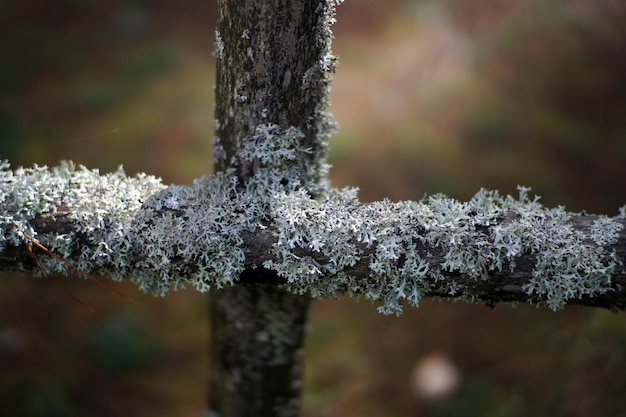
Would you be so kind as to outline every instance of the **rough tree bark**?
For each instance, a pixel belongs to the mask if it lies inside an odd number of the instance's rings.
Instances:
[[[330,52],[331,26],[336,1],[320,0],[221,0],[216,45],[217,68],[214,157],[218,175],[197,180],[192,187],[164,186],[156,179],[143,175],[130,179],[120,172],[104,175],[65,163],[56,169],[39,168],[10,170],[7,162],[0,163],[0,270],[17,270],[40,274],[99,274],[115,279],[132,279],[144,290],[163,295],[171,289],[193,284],[200,291],[212,290],[213,339],[210,414],[224,416],[297,416],[303,333],[309,297],[325,298],[345,293],[382,302],[382,312],[400,312],[403,301],[415,306],[423,296],[447,297],[491,304],[504,301],[534,302],[557,309],[569,304],[586,304],[615,310],[626,309],[626,207],[615,217],[567,213],[561,208],[545,209],[522,188],[518,199],[483,190],[466,204],[439,195],[420,202],[360,204],[352,190],[333,191],[327,186],[324,158],[333,123],[325,109],[334,59]]]
[[[334,6],[333,1],[264,0],[218,0],[218,24],[216,34],[216,56],[217,60],[214,161],[219,171],[234,170],[241,186],[245,187],[253,178],[278,183],[285,188],[305,190],[313,196],[319,194],[324,173],[322,167],[329,121],[325,112],[328,90],[328,73],[332,68],[329,31]],[[210,414],[224,416],[294,416],[298,414],[304,328],[309,300],[309,296],[293,294],[275,285],[247,283],[211,294],[211,321],[212,333],[211,380],[209,395]],[[260,135],[289,132],[296,132],[297,146],[309,150],[292,162],[307,170],[308,177],[293,178],[285,173],[281,161],[273,162],[264,161],[254,149],[250,156],[246,150],[257,145]]]

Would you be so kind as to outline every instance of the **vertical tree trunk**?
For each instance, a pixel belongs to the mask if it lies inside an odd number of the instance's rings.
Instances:
[[[212,339],[210,405],[211,415],[228,416],[274,416],[285,417],[298,415],[302,368],[304,329],[309,301],[307,297],[294,295],[280,289],[262,286],[239,285],[218,291],[211,301]]]
[[[214,159],[217,170],[235,170],[241,184],[263,177],[263,182],[288,189],[305,188],[313,197],[323,193],[326,176],[324,160],[327,148],[327,139],[334,126],[326,110],[330,78],[329,73],[334,70],[334,57],[330,54],[331,26],[337,1],[319,0],[218,0],[219,15],[215,54],[217,58]],[[234,287],[212,292],[211,299],[212,354],[210,366],[209,415],[226,417],[247,416],[298,416],[304,328],[309,301],[307,297],[288,293],[280,288],[258,285],[238,284]],[[292,149],[284,149],[285,141],[280,146],[285,151],[301,150],[287,161],[264,158],[253,148],[263,139],[266,152],[274,152],[271,141],[287,134],[291,135]]]
[[[218,170],[234,168],[241,179],[245,181],[258,174],[260,167],[257,161],[242,155],[262,126],[274,125],[284,132],[293,127],[302,133],[299,144],[311,152],[295,163],[316,167],[300,185],[311,191],[316,190],[319,182],[325,180],[324,160],[326,153],[328,136],[334,126],[326,110],[330,78],[329,72],[334,71],[334,58],[330,53],[331,34],[330,27],[333,21],[335,0],[218,0],[218,29],[216,33],[216,50],[217,64],[214,159]],[[281,165],[264,168],[285,169]]]

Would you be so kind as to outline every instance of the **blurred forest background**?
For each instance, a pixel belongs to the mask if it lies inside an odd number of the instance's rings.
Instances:
[[[334,186],[359,185],[362,201],[413,199],[440,192],[465,200],[482,187],[515,194],[517,184],[531,186],[546,205],[614,215],[626,199],[626,3],[620,0],[349,0],[338,8],[334,52],[340,57],[330,108],[341,128],[331,141],[332,182]],[[67,158],[108,173],[122,163],[129,174],[143,171],[163,177],[165,183],[187,183],[211,170],[213,113],[215,2],[194,0],[18,1],[3,1],[0,16],[0,156],[15,165],[54,164]],[[486,417],[549,416],[626,416],[626,319],[624,314],[578,307],[557,313],[525,306],[499,305],[493,310],[481,305],[428,301],[396,318],[380,315],[370,303],[344,299],[314,302],[308,330],[303,417],[481,416]],[[134,306],[84,280],[60,279],[71,292],[98,310],[94,315],[44,281],[6,273],[0,277],[0,414],[15,417],[199,416],[204,408],[209,342],[206,297],[189,289],[161,299],[146,296],[127,283],[117,287],[140,302]],[[441,358],[461,376],[457,388],[438,400],[419,395],[411,381],[421,364],[430,358]]]

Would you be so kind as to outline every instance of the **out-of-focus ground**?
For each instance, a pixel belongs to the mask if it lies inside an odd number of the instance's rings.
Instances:
[[[515,0],[392,0],[349,0],[338,9],[334,52],[341,58],[332,92],[332,110],[341,127],[331,142],[332,183],[336,186],[357,185],[362,199],[419,199],[426,193],[442,192],[466,200],[482,186],[513,194],[518,183],[532,187],[546,205],[564,204],[569,210],[615,214],[626,199],[626,4],[616,0],[523,1]],[[143,0],[95,2],[33,0],[3,4],[0,16],[0,155],[16,165],[53,164],[67,158],[108,172],[123,163],[128,173],[143,171],[162,176],[166,182],[187,183],[211,170],[215,3],[191,0],[164,2]],[[493,310],[481,305],[428,301],[398,317],[381,316],[369,302],[342,299],[314,303],[308,328],[303,417],[366,416],[626,416],[626,320],[625,315],[578,307],[555,313],[526,306],[499,305]],[[127,283],[117,286],[140,303],[135,306],[90,283],[74,279],[59,279],[74,294],[97,309],[94,315],[43,280],[8,274],[0,276],[0,415],[33,417],[72,416],[199,416],[204,406],[209,342],[206,297],[189,289],[159,300],[143,294]],[[436,398],[417,393],[416,380],[438,369],[454,376],[456,385]]]

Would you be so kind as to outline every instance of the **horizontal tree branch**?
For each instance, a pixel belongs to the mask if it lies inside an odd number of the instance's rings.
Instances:
[[[242,281],[285,286],[292,291],[323,298],[344,294],[383,302],[381,312],[400,312],[404,301],[416,306],[425,295],[494,304],[500,302],[530,302],[558,309],[568,304],[581,304],[619,310],[626,308],[626,210],[614,217],[568,213],[562,208],[545,208],[522,187],[518,199],[481,189],[469,202],[460,202],[438,194],[422,201],[359,203],[354,190],[329,190],[323,199],[312,199],[303,191],[296,191],[250,182],[242,189],[230,173],[197,180],[192,186],[165,186],[149,175],[130,178],[119,172],[105,175],[69,164],[50,170],[43,168],[11,171],[5,163],[0,179],[0,270],[73,274],[68,262],[88,274],[99,274],[119,280],[131,279],[143,289],[163,296],[171,289],[193,284],[200,292]],[[56,256],[52,256],[34,245],[35,240]]]

